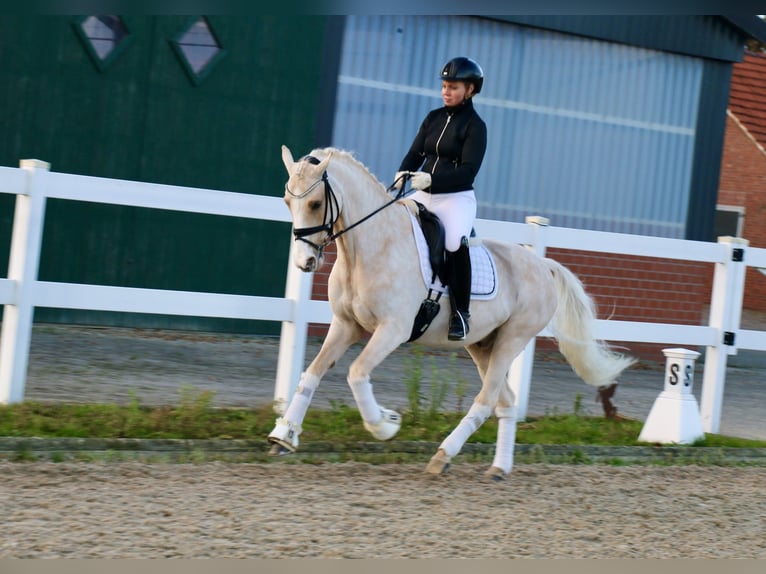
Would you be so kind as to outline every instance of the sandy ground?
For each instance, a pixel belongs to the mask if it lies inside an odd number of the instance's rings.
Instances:
[[[494,483],[482,475],[488,464],[457,459],[446,476],[434,477],[424,473],[425,464],[293,463],[286,459],[266,464],[221,462],[186,464],[126,462],[0,462],[1,558],[301,558],[766,558],[766,467],[722,466],[637,466],[518,464],[506,482]],[[136,397],[144,404],[177,404],[182,388],[214,391],[216,405],[246,405],[272,400],[278,340],[192,334],[39,326],[33,334],[26,398],[35,400],[78,402],[127,402]],[[724,403],[724,428],[742,436],[764,437],[764,368],[747,366],[731,370]],[[601,411],[586,387],[564,363],[536,363],[529,412],[571,411],[577,396],[583,392],[583,408],[595,415]],[[622,414],[644,418],[662,387],[662,369],[650,368],[630,371],[622,380],[616,402]],[[404,378],[413,370],[410,351],[404,348],[376,374],[376,389],[385,406],[407,406]],[[444,406],[455,407],[455,381],[467,379],[467,398],[477,390],[473,365],[464,359],[438,356],[423,358],[426,378],[434,368],[454,383]],[[343,360],[326,378],[315,400],[320,405],[350,401]]]
[[[453,466],[448,474],[436,477],[424,473],[422,464],[371,465],[365,463],[301,464],[245,464],[209,463],[198,465],[66,463],[5,463],[0,463],[0,509],[3,525],[0,558],[491,558],[766,558],[766,467],[610,467],[602,465],[518,465],[506,482],[490,482],[483,476],[484,464],[468,463]]]

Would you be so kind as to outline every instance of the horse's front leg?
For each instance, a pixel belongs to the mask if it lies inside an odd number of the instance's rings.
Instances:
[[[299,384],[283,416],[277,419],[274,428],[268,436],[268,440],[273,444],[269,454],[280,455],[296,451],[299,443],[299,436],[302,431],[302,424],[313,396],[323,376],[336,361],[340,359],[350,346],[361,337],[362,329],[355,323],[333,318],[327,336],[318,353],[308,367],[301,375]]]
[[[375,330],[367,344],[359,355],[352,363],[349,369],[348,382],[363,420],[364,426],[374,437],[380,440],[388,440],[395,436],[401,425],[401,415],[395,411],[381,407],[375,399],[370,378],[373,369],[406,340],[408,335],[400,328],[394,325],[382,326]]]

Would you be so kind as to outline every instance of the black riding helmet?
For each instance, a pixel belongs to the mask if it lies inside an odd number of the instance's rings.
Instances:
[[[457,81],[470,82],[474,84],[474,94],[478,94],[481,90],[483,83],[483,72],[478,63],[471,59],[466,57],[456,57],[447,62],[441,70],[440,79],[448,81]]]

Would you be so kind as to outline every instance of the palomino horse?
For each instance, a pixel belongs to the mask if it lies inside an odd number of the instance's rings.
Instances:
[[[306,272],[314,272],[324,263],[324,246],[335,240],[338,254],[329,278],[328,297],[334,317],[321,349],[302,375],[290,403],[268,437],[274,455],[296,451],[301,427],[312,397],[326,371],[366,332],[371,336],[349,369],[347,379],[367,430],[377,439],[390,440],[400,429],[401,415],[377,404],[370,379],[373,369],[410,337],[414,319],[429,290],[425,282],[410,214],[417,213],[413,200],[393,200],[384,185],[349,152],[333,148],[316,149],[296,162],[288,148],[282,145],[282,158],[288,173],[284,199],[291,213],[295,240],[294,264]],[[500,480],[512,470],[516,425],[515,397],[506,380],[511,363],[533,337],[549,326],[565,359],[585,382],[599,388],[610,384],[635,360],[612,351],[603,341],[595,340],[590,332],[595,319],[594,304],[577,277],[562,265],[518,245],[485,239],[483,243],[493,255],[497,278],[495,297],[471,302],[470,333],[465,341],[448,341],[447,332],[448,312],[438,313],[428,329],[417,340],[419,344],[454,349],[464,347],[475,362],[483,384],[464,418],[440,445],[425,470],[436,475],[445,471],[473,432],[494,412],[499,421],[495,458],[486,474]]]

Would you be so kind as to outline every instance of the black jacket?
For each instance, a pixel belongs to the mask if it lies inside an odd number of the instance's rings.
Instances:
[[[423,121],[415,137],[409,150],[403,159],[398,171],[425,171],[432,175],[432,186],[425,191],[435,194],[449,193],[470,190],[481,165],[486,150],[487,136],[486,124],[474,109],[472,100],[468,99],[462,105],[454,107],[443,107],[430,111]]]

